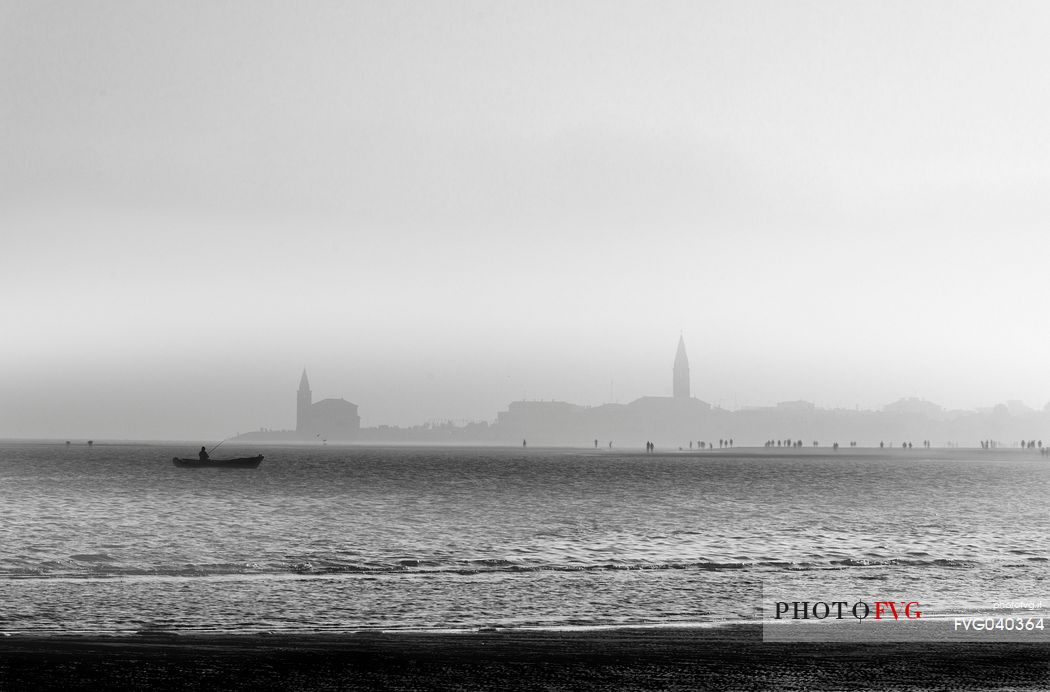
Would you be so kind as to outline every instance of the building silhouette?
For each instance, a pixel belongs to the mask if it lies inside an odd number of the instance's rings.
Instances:
[[[680,335],[673,367],[673,398],[690,398],[690,382],[689,365],[684,343],[684,338]]]
[[[312,395],[307,374],[304,368],[301,378],[297,394],[296,427],[296,432],[304,432],[308,426],[308,422],[310,418],[310,408],[312,404]]]
[[[297,393],[296,424],[296,437],[305,438],[319,437],[328,440],[347,440],[357,438],[360,431],[360,419],[357,405],[341,399],[325,399],[314,403],[307,374],[304,368]]]

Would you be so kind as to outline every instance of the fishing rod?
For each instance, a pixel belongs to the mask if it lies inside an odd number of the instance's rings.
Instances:
[[[221,441],[210,450],[207,451],[209,455],[216,449],[224,443],[230,439],[231,439],[235,436],[231,436]]]

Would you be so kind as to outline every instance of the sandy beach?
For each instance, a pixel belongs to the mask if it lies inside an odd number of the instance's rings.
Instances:
[[[764,643],[756,626],[722,628],[601,630],[569,632],[525,631],[450,633],[366,633],[339,635],[144,635],[129,637],[11,636],[0,639],[0,687],[7,689],[151,689],[176,687],[184,689],[635,689],[802,690],[876,689],[907,690],[1046,689],[1050,682],[1050,648],[1040,644],[1000,643],[907,643],[867,644],[825,643]]]

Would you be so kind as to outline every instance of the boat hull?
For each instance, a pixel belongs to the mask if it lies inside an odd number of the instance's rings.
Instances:
[[[232,459],[210,459],[206,460],[194,459],[172,458],[173,466],[184,468],[257,468],[265,457],[261,455],[255,457]]]

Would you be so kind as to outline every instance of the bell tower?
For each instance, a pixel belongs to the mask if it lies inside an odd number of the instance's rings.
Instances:
[[[306,371],[304,368],[301,378],[297,394],[296,431],[299,433],[305,433],[309,427],[310,408],[312,404],[312,396]]]
[[[680,335],[673,367],[673,398],[688,398],[691,396],[690,391],[690,382],[689,365],[684,343],[684,338]]]

